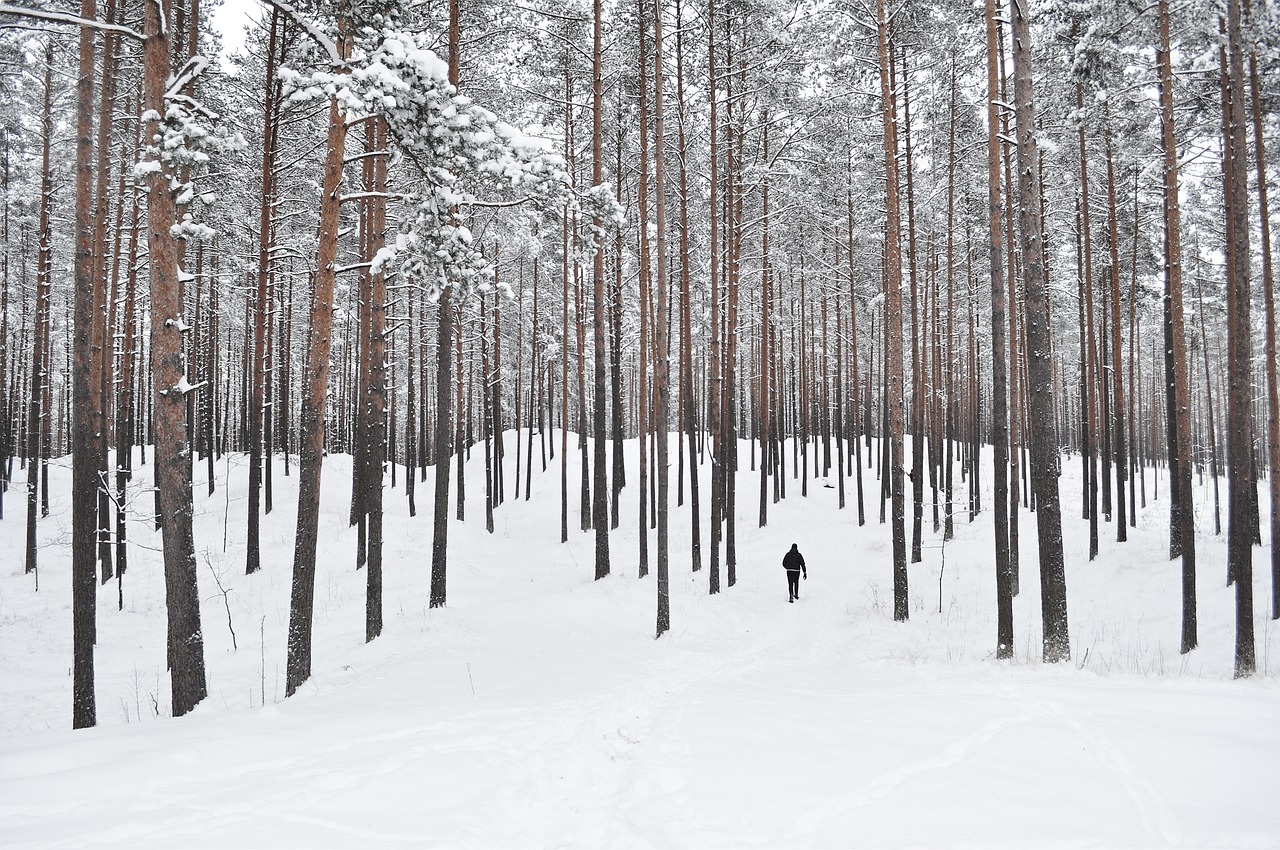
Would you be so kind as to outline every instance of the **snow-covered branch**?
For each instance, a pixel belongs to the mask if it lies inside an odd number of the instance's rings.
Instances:
[[[30,7],[0,4],[0,15],[9,15],[32,18],[77,27],[88,27],[106,32],[110,32],[129,37],[141,42],[143,38],[142,34],[132,28],[95,19],[91,20],[68,13]]]

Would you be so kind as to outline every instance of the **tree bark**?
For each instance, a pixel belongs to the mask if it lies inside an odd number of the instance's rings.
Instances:
[[[594,464],[592,520],[595,532],[595,580],[609,575],[610,567],[609,538],[609,497],[606,443],[609,436],[606,427],[606,350],[605,346],[606,302],[604,275],[604,244],[594,244],[593,264],[594,348]],[[592,133],[592,187],[601,187],[603,180],[602,125],[603,102],[603,85],[601,75],[601,53],[602,19],[601,0],[593,0],[592,104],[593,108]],[[593,239],[600,239],[604,223],[598,213],[592,219]]]
[[[292,583],[286,673],[286,696],[291,696],[310,677],[314,588],[321,475],[324,452],[325,404],[328,393],[333,312],[337,264],[340,191],[346,136],[345,116],[335,100],[330,100],[321,197],[315,279],[300,417],[299,494]],[[349,47],[346,33],[347,19],[340,19],[337,45],[340,56],[345,58]]]
[[[154,467],[163,542],[173,716],[186,714],[207,695],[192,523],[191,447],[187,439],[187,417],[185,343],[182,327],[183,307],[177,242],[170,231],[177,218],[169,171],[163,167],[148,176],[148,246],[152,317],[151,342],[154,395]],[[161,20],[157,3],[144,4],[143,84],[145,108],[161,116],[165,110],[164,94],[170,72],[168,26]],[[159,132],[155,122],[151,122],[148,138]]]
[[[889,22],[884,0],[876,0],[880,87],[884,136],[887,214],[885,238],[886,344],[884,359],[886,378],[885,402],[888,409],[889,461],[885,476],[891,491],[894,610],[894,621],[906,621],[909,615],[907,561],[903,483],[903,450],[904,410],[903,356],[900,231],[901,227],[898,198],[897,133],[893,91],[890,82],[890,45]]]
[[[655,9],[654,24],[654,156],[656,247],[658,257],[656,330],[657,334],[657,365],[655,379],[657,394],[656,426],[657,438],[657,614],[656,637],[660,637],[670,629],[668,544],[668,476],[670,376],[668,314],[668,293],[665,215],[663,94],[662,0],[654,0]]]
[[[1272,579],[1272,619],[1280,619],[1280,546],[1276,545],[1280,537],[1280,469],[1280,383],[1277,378],[1277,353],[1274,283],[1264,137],[1260,88],[1256,51],[1251,44],[1249,59],[1251,106],[1257,175],[1265,320],[1265,353],[1268,415],[1267,444],[1270,515],[1270,540]],[[1247,0],[1244,9],[1246,15],[1251,14]]]
[[[681,307],[680,317],[681,385],[680,427],[687,441],[689,460],[690,520],[690,551],[692,571],[698,572],[702,567],[700,503],[694,385],[693,381],[692,318],[690,295],[690,262],[688,210],[688,159],[686,142],[683,61],[683,27],[678,25],[676,32],[677,60],[677,150],[679,161],[680,225]],[[676,11],[677,24],[681,21],[680,4],[677,0]]]
[[[1055,436],[1053,371],[1048,337],[1050,316],[1042,247],[1043,234],[1036,134],[1036,116],[1032,87],[1032,47],[1024,3],[1014,2],[1012,26],[1018,162],[1019,212],[1026,297],[1025,324],[1029,362],[1032,450],[1032,478],[1035,495],[1041,590],[1043,661],[1050,663],[1070,660],[1070,650],[1060,504],[1057,484],[1059,457]]]
[[[54,55],[54,41],[50,36],[46,42],[43,106],[41,124],[41,178],[36,285],[30,367],[32,376],[30,385],[26,434],[27,482],[27,509],[25,563],[25,573],[38,575],[38,551],[37,528],[40,458],[45,453],[42,444],[44,418],[51,414],[43,408],[44,392],[49,370],[47,361],[52,267],[52,235],[51,220],[53,197],[51,162],[51,147],[54,128],[51,108]]]
[[[1228,243],[1225,248],[1229,258],[1227,288],[1227,392],[1228,569],[1236,587],[1236,621],[1235,678],[1250,677],[1256,672],[1256,651],[1254,643],[1252,568],[1253,521],[1250,514],[1255,505],[1256,491],[1252,471],[1252,359],[1250,273],[1251,267],[1247,185],[1247,148],[1244,100],[1244,44],[1240,0],[1227,0],[1228,102],[1223,105],[1228,116],[1226,137]]]
[[[99,373],[95,356],[97,340],[96,321],[101,305],[95,300],[92,225],[94,31],[87,27],[80,27],[76,122],[74,258],[74,359],[72,369],[73,416],[71,421],[72,483],[73,724],[73,729],[97,725],[94,683],[94,646],[96,639],[95,577],[97,493],[97,476],[100,453],[98,413],[101,409]],[[94,0],[81,0],[80,16],[91,20],[97,16]]]
[[[1113,428],[1112,447],[1114,452],[1116,529],[1117,542],[1127,542],[1127,525],[1125,490],[1128,461],[1126,450],[1126,426],[1127,410],[1121,361],[1122,351],[1120,297],[1119,243],[1115,178],[1109,114],[1105,139],[1106,149],[1110,273],[1111,343],[1111,377],[1113,394],[1112,411]]]
[[[367,465],[363,483],[363,505],[367,520],[366,606],[366,642],[378,637],[382,630],[383,469],[387,444],[386,409],[386,367],[387,357],[386,334],[387,291],[385,277],[380,269],[370,275],[369,308],[370,312],[368,362],[369,375],[365,410],[367,445]],[[379,155],[372,159],[374,197],[372,201],[369,258],[377,257],[385,242],[387,164],[386,157]],[[388,130],[384,121],[376,119],[367,126],[371,150],[380,151],[387,147]]]
[[[998,63],[999,52],[995,0],[986,0],[988,164],[988,197],[992,326],[992,438],[994,457],[995,554],[998,622],[997,658],[1009,658],[1013,656],[1012,575],[1009,554],[1008,507],[1008,420],[1006,374],[1006,303],[1002,243],[1001,214],[999,88]]]
[[[1160,45],[1157,55],[1158,72],[1160,77],[1161,143],[1163,157],[1162,182],[1165,228],[1165,298],[1166,374],[1172,373],[1167,383],[1169,400],[1174,406],[1168,417],[1174,427],[1170,429],[1171,538],[1176,544],[1176,551],[1171,551],[1171,557],[1182,554],[1182,614],[1181,653],[1187,653],[1197,646],[1194,518],[1190,458],[1191,436],[1183,303],[1176,135],[1174,117],[1168,0],[1158,0],[1158,22]]]

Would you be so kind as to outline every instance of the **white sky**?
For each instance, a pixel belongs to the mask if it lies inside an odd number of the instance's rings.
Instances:
[[[242,48],[244,41],[244,30],[246,25],[260,14],[261,4],[255,0],[222,0],[221,4],[213,12],[208,26],[220,33],[223,41],[223,56],[228,56]]]

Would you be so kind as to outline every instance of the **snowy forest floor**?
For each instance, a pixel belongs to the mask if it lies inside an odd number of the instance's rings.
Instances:
[[[857,528],[852,480],[844,512],[821,480],[802,498],[788,461],[787,496],[757,529],[759,483],[744,441],[739,482],[738,583],[708,596],[704,518],[704,571],[689,572],[687,507],[675,509],[675,447],[672,443],[671,632],[655,642],[655,576],[637,579],[636,442],[630,441],[621,528],[611,535],[613,575],[593,582],[593,536],[578,531],[578,453],[569,439],[570,542],[559,543],[559,460],[534,476],[532,501],[514,498],[514,433],[507,432],[508,501],[495,511],[495,534],[484,532],[483,447],[473,450],[467,471],[467,521],[450,528],[448,607],[429,610],[431,479],[418,487],[418,516],[409,519],[402,485],[387,494],[384,635],[364,644],[364,573],[354,570],[355,530],[347,526],[351,459],[326,459],[317,571],[313,676],[293,699],[282,698],[297,481],[276,458],[274,510],[263,522],[263,572],[243,576],[246,467],[241,455],[217,463],[217,493],[205,497],[205,464],[196,464],[196,535],[209,696],[191,716],[169,720],[163,581],[157,536],[142,515],[151,466],[140,469],[122,612],[114,582],[98,592],[97,730],[70,731],[69,459],[53,462],[51,516],[40,525],[40,590],[22,571],[24,492],[11,489],[0,526],[0,837],[5,847],[685,846],[1280,846],[1280,631],[1270,617],[1269,548],[1254,548],[1258,677],[1233,682],[1234,590],[1225,587],[1225,537],[1212,536],[1212,492],[1197,482],[1200,649],[1179,656],[1180,563],[1167,560],[1167,501],[1150,498],[1126,544],[1104,523],[1100,558],[1087,561],[1087,525],[1079,519],[1080,463],[1067,461],[1062,476],[1072,663],[1042,665],[1034,514],[1021,511],[1021,594],[1015,599],[1016,659],[996,662],[989,463],[978,521],[957,515],[956,538],[943,547],[926,500],[924,562],[910,566],[910,621],[893,622],[890,529],[881,525],[874,475],[865,476],[867,525]],[[799,603],[789,606],[780,558],[795,541],[810,566]]]

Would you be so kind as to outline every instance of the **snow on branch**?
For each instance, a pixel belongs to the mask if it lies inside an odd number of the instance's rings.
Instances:
[[[41,8],[0,4],[0,14],[32,18],[71,26],[86,27],[127,36],[141,42],[144,35],[131,28],[95,19],[87,19],[68,13]]]
[[[336,43],[319,27],[309,20],[293,6],[281,0],[262,0],[265,4],[278,10],[303,29],[310,37],[325,53],[331,66],[335,68],[341,67],[345,64],[340,54]]]
[[[171,100],[179,96],[179,93],[205,71],[209,64],[207,57],[196,55],[189,58],[180,70],[169,78],[166,91],[164,95],[166,100]]]

